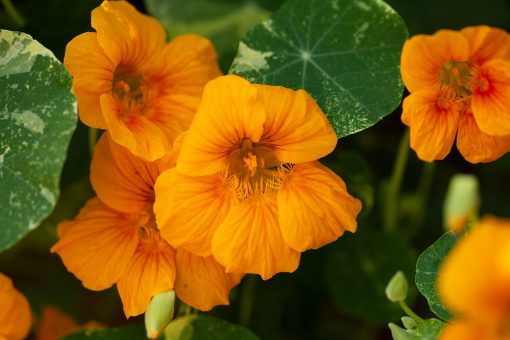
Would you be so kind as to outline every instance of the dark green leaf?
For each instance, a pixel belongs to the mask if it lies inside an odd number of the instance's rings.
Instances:
[[[238,52],[230,71],[257,83],[286,86],[295,89],[304,88],[310,93],[327,115],[339,137],[347,136],[371,126],[391,112],[400,104],[403,91],[399,68],[401,48],[408,34],[404,22],[387,4],[380,0],[289,0],[268,20],[250,30],[240,43]]]
[[[56,60],[52,53],[28,35],[22,33],[0,30],[0,37],[0,121],[0,223],[2,227],[0,233],[0,250],[6,249],[20,239],[29,231],[35,228],[53,209],[59,194],[59,179],[67,148],[71,135],[75,129],[77,120],[75,99],[71,91],[71,79],[62,64]]]
[[[213,340],[257,340],[258,338],[249,330],[240,326],[215,318],[204,316],[190,315],[173,320],[165,331],[165,340],[200,340],[204,339]]]
[[[360,231],[352,235],[347,233],[334,244],[335,248],[327,260],[324,274],[327,286],[337,307],[343,312],[377,324],[382,324],[392,319],[397,319],[402,313],[398,305],[387,300],[385,293],[385,286],[397,270],[401,270],[409,276],[412,272],[415,261],[415,254],[406,241],[397,234],[388,235],[378,231],[364,230],[360,226]]]
[[[129,326],[118,328],[103,329],[93,330],[86,330],[71,334],[62,338],[61,340],[80,340],[84,339],[97,340],[141,340],[146,339],[145,332],[145,327],[136,325],[138,326]]]
[[[439,269],[445,257],[458,240],[459,236],[451,232],[447,232],[421,254],[416,264],[416,271],[415,282],[417,287],[423,296],[426,298],[431,309],[437,316],[443,320],[447,321],[451,319],[451,315],[439,299],[436,287],[436,280]]]

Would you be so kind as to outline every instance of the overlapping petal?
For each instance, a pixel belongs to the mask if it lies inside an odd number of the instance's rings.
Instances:
[[[106,124],[113,140],[117,143],[124,146],[129,149],[132,153],[149,161],[154,161],[162,157],[172,149],[172,141],[158,125],[146,117],[141,115],[132,115],[128,118],[122,118],[122,109],[112,95],[108,94],[103,94],[100,98],[101,106]]]
[[[140,13],[127,1],[104,1],[100,6],[93,10],[92,15],[92,26],[97,32],[97,39],[99,44],[112,62],[116,65],[122,64],[128,68],[143,68],[163,47],[166,41],[166,33],[160,23],[155,19]]]
[[[258,101],[257,89],[247,81],[237,76],[230,75],[213,79],[206,85],[201,103],[194,119],[184,139],[177,163],[178,171],[191,176],[200,176],[211,175],[222,171],[227,167],[229,154],[235,146],[241,144],[245,139],[249,139],[253,142],[258,142],[262,136],[264,123],[266,115],[263,105]]]
[[[102,135],[95,148],[93,158],[91,164],[91,174],[90,179],[93,187],[99,198],[109,206],[116,210],[128,213],[138,213],[143,212],[152,207],[154,200],[154,184],[159,174],[159,169],[156,163],[147,161],[135,156],[123,147],[113,142],[108,131]]]
[[[440,82],[440,72],[445,63],[451,60],[456,61],[461,61],[468,60],[470,49],[469,43],[465,36],[458,32],[450,30],[441,30],[432,36],[426,35],[417,35],[406,41],[403,48],[401,58],[401,72],[404,83],[410,92],[421,90],[431,87],[439,88]]]
[[[278,221],[278,209],[275,195],[265,196],[260,195],[246,200],[232,208],[225,220],[216,231],[212,241],[212,252],[217,261],[225,267],[227,272],[238,273],[250,273],[259,274],[265,281],[279,272],[293,272],[299,265],[300,253],[289,246],[283,238]]]
[[[126,317],[135,316],[144,313],[152,297],[161,292],[173,289],[176,274],[175,257],[175,252],[159,235],[156,230],[150,229],[150,227],[145,229],[145,235],[141,239],[133,256],[129,264],[117,284],[118,291],[123,303],[124,312]]]
[[[510,135],[510,61],[498,60],[491,60],[481,66],[475,79],[475,86],[473,90],[472,101],[472,111],[480,130],[488,134],[500,136]]]
[[[434,160],[443,159],[450,151],[454,141],[458,125],[459,117],[459,106],[455,101],[442,97],[441,91],[433,89],[429,89],[411,93],[403,102],[402,122],[410,127],[410,140],[411,146],[417,153],[419,158],[429,162]]]
[[[197,177],[182,175],[174,167],[159,176],[155,186],[156,198],[154,209],[158,226],[163,237],[175,248],[182,248],[201,256],[211,256],[211,240],[216,230],[225,219],[234,202],[234,198],[224,177],[219,175],[203,176]]]
[[[0,272],[0,338],[3,338],[7,340],[22,340],[28,335],[32,322],[32,318],[29,304],[26,298],[16,289],[14,287],[10,278]]]
[[[265,107],[266,117],[262,139],[271,145],[277,158],[284,163],[298,163],[312,161],[323,157],[332,152],[336,145],[337,137],[327,118],[309,94],[302,90],[294,91],[287,88],[275,86],[255,85],[259,99]]]
[[[347,192],[345,184],[342,179],[318,162],[311,162],[295,165],[291,172],[285,176],[282,186],[278,193],[278,211],[280,227],[285,242],[294,249],[301,252],[311,249],[316,249],[334,241],[343,234],[345,230],[356,232],[356,217],[361,209],[361,202],[353,197]]]
[[[197,256],[179,248],[176,255],[177,275],[175,283],[175,290],[180,299],[186,303],[202,311],[207,311],[218,305],[229,305],[229,294],[231,289],[240,282],[242,274],[227,274],[224,269],[212,256],[204,257]]]
[[[475,26],[464,28],[459,32],[462,34],[468,39],[470,47],[469,60],[475,64],[480,65],[492,59],[510,59],[510,37],[504,30],[483,25]]]
[[[138,232],[137,227],[142,221],[134,219],[133,215],[128,215],[115,211],[108,207],[97,198],[93,198],[87,203],[74,220],[62,222],[59,226],[59,241],[50,249],[54,253],[58,253],[67,269],[80,279],[85,287],[92,290],[102,290],[110,287],[117,282],[127,268],[136,249],[138,241]]]
[[[466,112],[460,115],[456,144],[458,149],[464,158],[471,163],[490,162],[499,158],[504,154],[510,151],[510,136],[492,136],[480,131],[476,122],[471,112]]]

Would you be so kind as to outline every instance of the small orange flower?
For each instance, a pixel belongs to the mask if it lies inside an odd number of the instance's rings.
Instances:
[[[302,251],[318,248],[337,239],[346,230],[354,232],[356,228],[356,218],[362,204],[347,193],[345,184],[339,177],[316,161],[335,149],[337,138],[326,117],[310,96],[303,90],[295,91],[281,87],[254,85],[237,76],[224,76],[209,82],[195,118],[183,139],[176,167],[166,171],[157,179],[155,213],[162,236],[173,246],[201,256],[211,255],[231,273],[256,273],[267,279],[279,272],[292,272],[297,268]]]
[[[220,74],[214,49],[207,39],[194,35],[182,35],[167,43],[164,29],[155,19],[141,14],[126,1],[106,1],[92,12],[92,26],[97,31],[82,34],[73,39],[67,46],[64,63],[73,77],[73,88],[77,97],[81,121],[90,126],[109,130],[113,140],[126,147],[133,153],[148,160],[158,159],[170,151],[175,138],[189,126],[197,107],[205,83]]]
[[[174,249],[160,236],[152,211],[154,196],[154,182],[160,172],[172,164],[172,155],[154,162],[148,162],[133,155],[126,149],[114,143],[106,132],[97,144],[91,166],[91,181],[98,195],[89,201],[74,220],[62,222],[58,227],[59,241],[51,250],[59,254],[68,270],[80,279],[85,287],[94,290],[102,290],[116,284],[124,306],[124,311],[127,317],[143,313],[154,295],[174,288],[179,298],[197,309],[208,310],[219,304],[228,304],[228,295],[232,287],[239,283],[241,276],[228,274],[212,257],[200,257],[193,255],[182,249]]]
[[[510,278],[510,220],[491,217],[485,217],[459,242],[447,257],[439,272],[438,281],[438,290],[441,298],[448,308],[458,316],[458,320],[445,327],[440,339],[475,339],[479,340],[490,339],[510,339],[510,328],[509,324],[510,316]]]
[[[15,289],[10,278],[1,273],[0,274],[0,339],[13,340],[20,340],[25,338],[28,334],[30,330],[32,322],[32,318],[29,304],[27,300],[19,291]]]
[[[485,26],[467,27],[461,31],[441,30],[431,36],[418,34],[405,43],[401,59],[401,71],[404,82],[411,94],[404,100],[403,107],[402,121],[411,128],[411,146],[422,160],[429,161],[443,159],[449,152],[457,134],[457,147],[465,159],[473,163],[494,161],[510,150],[510,81],[510,36],[502,30]]]

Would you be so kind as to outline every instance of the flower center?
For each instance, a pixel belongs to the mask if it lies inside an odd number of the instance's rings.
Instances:
[[[292,169],[292,165],[286,164],[282,164],[275,155],[271,146],[262,142],[258,143],[254,143],[249,139],[245,139],[231,153],[229,157],[229,164],[226,175],[228,184],[235,194],[236,198],[240,201],[257,194],[261,194],[279,191],[283,176]]]
[[[447,62],[446,62],[440,72],[440,80],[441,88],[445,88],[450,98],[455,99],[463,99],[471,95],[472,91],[471,92],[472,69],[470,63],[466,62],[452,60]]]
[[[151,83],[141,74],[129,72],[124,72],[121,70],[116,70],[113,81],[112,92],[113,96],[120,103],[120,117],[123,118],[135,115],[147,115],[151,107],[151,104],[155,96],[156,84]]]

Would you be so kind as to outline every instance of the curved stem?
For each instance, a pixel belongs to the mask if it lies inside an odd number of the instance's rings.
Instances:
[[[422,321],[424,320],[420,317],[415,313],[414,313],[404,300],[400,300],[399,303],[399,304],[402,309],[406,314],[417,322],[417,323]]]
[[[398,217],[398,204],[399,194],[407,162],[409,150],[409,129],[407,129],[401,139],[397,155],[395,161],[392,174],[389,185],[384,213],[384,230],[389,233],[395,231],[397,227]]]
[[[89,128],[88,131],[88,142],[89,152],[92,157],[94,150],[97,140],[98,130],[94,128]]]
[[[419,199],[420,207],[420,213],[415,224],[418,228],[423,222],[425,214],[426,208],[425,208],[427,203],[431,188],[435,170],[435,163],[426,162],[423,167],[422,173],[418,182],[417,195]]]
[[[22,28],[25,24],[25,20],[21,14],[10,0],[1,0],[2,4],[6,11],[8,15],[18,27]]]

